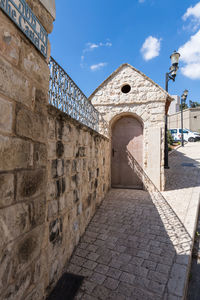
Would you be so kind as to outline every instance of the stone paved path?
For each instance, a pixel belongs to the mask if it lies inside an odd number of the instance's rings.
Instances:
[[[170,155],[170,168],[167,175],[169,179],[176,169],[176,174],[171,183],[171,190],[168,184],[168,191],[164,193],[164,197],[159,193],[150,194],[144,191],[112,189],[108,194],[92,220],[73,255],[67,270],[73,273],[85,276],[84,283],[75,299],[107,299],[160,300],[174,300],[183,299],[185,291],[192,241],[191,237],[192,231],[192,222],[194,231],[195,218],[197,211],[198,202],[194,195],[198,195],[199,184],[196,178],[199,173],[197,158],[198,149],[195,144],[190,145]],[[191,156],[190,163],[196,161],[198,166],[188,167],[180,166],[185,161],[189,162],[187,156]],[[184,176],[180,174],[177,168],[184,168]],[[187,224],[189,216],[194,218]],[[169,201],[173,209],[168,205]],[[187,182],[186,189],[184,183]],[[181,189],[185,189],[183,194]],[[191,211],[193,207],[193,216]],[[183,225],[185,221],[187,226]]]

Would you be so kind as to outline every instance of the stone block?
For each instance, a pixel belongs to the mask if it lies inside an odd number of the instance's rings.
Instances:
[[[57,143],[48,141],[47,147],[48,153],[48,158],[56,158],[56,144]]]
[[[56,219],[51,222],[50,221],[49,228],[49,241],[54,244],[58,242],[62,239],[62,219],[60,218],[58,218]]]
[[[0,136],[0,170],[6,170],[4,171],[20,168],[28,168],[28,167],[33,165],[33,152],[32,143],[29,142],[18,138],[13,138],[2,136]]]
[[[21,136],[27,137],[37,141],[44,141],[46,138],[46,119],[45,115],[32,112],[23,108],[19,108],[17,111],[16,118],[16,133]]]
[[[46,87],[46,97],[48,94],[49,74],[50,73],[49,68],[47,63],[43,58],[42,56],[38,55],[38,51],[35,51],[35,47],[30,47],[30,45],[26,43],[23,43],[21,50],[21,60],[20,60],[22,69],[27,75],[29,77],[31,73],[31,78],[33,78],[36,80],[45,87]],[[44,101],[46,102],[47,97]],[[37,91],[37,95],[38,97],[38,93]]]
[[[15,283],[17,285],[18,279],[20,275],[25,273],[24,270],[26,270],[28,266],[31,266],[32,278],[34,278],[35,274],[35,268],[32,268],[31,263],[40,253],[43,236],[43,226],[39,226],[33,230],[25,235],[14,242],[12,242],[0,252],[0,262],[1,266],[0,271],[0,289],[5,289],[8,284],[12,281],[12,285],[7,288],[4,294],[8,294],[9,288],[13,288],[11,296],[12,297],[7,299],[19,299],[15,297]],[[41,269],[44,266],[40,266]],[[13,279],[15,282],[14,284]]]
[[[20,72],[14,69],[13,68],[6,60],[1,57],[0,60],[0,92],[8,97],[29,107],[32,108],[34,103],[34,96],[32,93],[32,89],[33,89],[29,80]]]
[[[25,233],[29,231],[37,225],[39,225],[45,221],[45,204],[44,197],[41,197],[36,200],[26,203],[20,203],[0,210],[0,217],[1,221],[0,226],[0,232],[1,236],[0,245],[1,250],[8,243]]]
[[[13,118],[13,104],[11,102],[4,100],[0,97],[0,130],[4,132],[10,133],[12,132]]]
[[[48,124],[47,135],[48,139],[55,139],[55,119],[49,115],[48,114],[47,123]]]
[[[43,166],[45,167],[47,163],[47,148],[45,144],[37,143],[35,143],[34,146],[34,155],[33,153],[34,165],[37,166],[41,166],[39,167]]]
[[[20,201],[26,198],[35,197],[39,195],[44,192],[45,192],[46,186],[46,177],[45,170],[43,169],[37,169],[35,170],[31,170],[21,171],[17,173],[17,200]]]
[[[14,175],[12,174],[0,174],[0,208],[4,206],[6,206],[11,205],[14,201]]]
[[[64,157],[68,159],[68,158],[72,158],[74,155],[74,145],[71,143],[67,144],[65,144],[65,146]]]
[[[58,211],[58,201],[56,200],[52,200],[54,201],[49,201],[48,204],[48,220],[52,218],[52,217],[57,215]]]
[[[6,57],[6,59],[10,61],[13,65],[18,65],[20,52],[21,42],[18,32],[15,26],[11,22],[10,23],[8,18],[1,10],[0,13],[0,17],[1,21],[0,28],[0,51],[2,55]]]
[[[177,264],[175,263],[172,268],[170,275],[170,278],[168,282],[168,292],[173,294],[177,296],[183,297],[184,296],[184,292],[187,282],[187,267],[183,265]]]
[[[52,160],[51,167],[51,173],[53,178],[60,177],[64,175],[64,160],[58,159],[54,160]]]

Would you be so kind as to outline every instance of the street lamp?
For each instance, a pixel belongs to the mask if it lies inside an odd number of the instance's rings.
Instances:
[[[168,83],[170,80],[175,81],[176,74],[178,70],[178,66],[180,55],[176,50],[170,55],[171,63],[170,72],[166,73],[165,82],[165,89],[168,93]],[[166,113],[165,118],[165,151],[164,164],[164,168],[167,169],[169,168],[168,163],[168,148],[167,133],[168,129],[167,127],[168,117]]]
[[[181,96],[181,144],[183,148],[184,146],[184,142],[183,127],[183,102],[185,103],[186,100],[188,95],[188,91],[186,88]]]

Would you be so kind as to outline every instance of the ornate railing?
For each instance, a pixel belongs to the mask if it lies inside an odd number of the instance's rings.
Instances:
[[[101,133],[106,135],[106,132],[108,127],[105,121],[98,111],[94,107],[89,101],[82,91],[78,87],[68,74],[64,70],[51,56],[50,58],[49,65],[50,71],[49,94],[49,103],[64,112],[68,115],[74,119],[87,126],[98,132],[101,126]]]

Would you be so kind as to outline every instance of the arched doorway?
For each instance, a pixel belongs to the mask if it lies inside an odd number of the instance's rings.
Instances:
[[[112,138],[111,161],[111,181],[112,187],[125,188],[142,189],[143,185],[141,181],[136,174],[131,168],[128,163],[127,153],[126,150],[128,150],[142,167],[143,163],[143,128],[141,123],[137,119],[132,116],[124,116],[117,120],[112,127]]]

